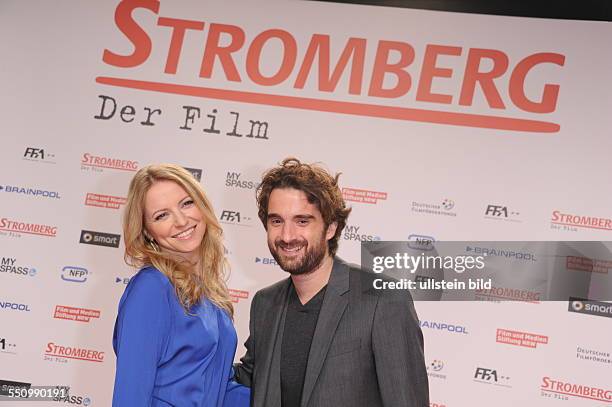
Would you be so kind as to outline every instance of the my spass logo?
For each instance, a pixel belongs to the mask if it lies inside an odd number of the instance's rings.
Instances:
[[[6,257],[2,257],[0,260],[0,275],[5,274],[3,275],[26,276],[34,276],[37,274],[37,270],[30,266],[19,263],[16,258]]]
[[[88,230],[82,230],[80,236],[79,243],[86,244],[102,246],[118,248],[120,241],[120,235],[100,232]]]
[[[237,172],[227,172],[226,177],[225,186],[229,188],[248,189],[255,189],[259,186],[259,182],[251,180],[245,179],[243,178],[241,173]]]
[[[63,404],[83,406],[87,407],[88,406],[92,405],[92,401],[90,397],[81,395],[79,394],[75,394],[71,387],[67,395],[63,396],[59,396],[52,399],[53,402],[58,402]]]
[[[367,241],[378,241],[382,239],[378,236],[363,230],[361,226],[357,225],[347,225],[342,232],[342,238],[345,240],[362,242]]]

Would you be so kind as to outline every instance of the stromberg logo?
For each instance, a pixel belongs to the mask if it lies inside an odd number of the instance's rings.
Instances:
[[[62,359],[73,359],[91,362],[96,362],[100,363],[104,361],[105,353],[106,352],[76,347],[69,347],[58,345],[52,342],[49,342],[46,347],[44,354],[45,356],[45,360],[49,360],[53,361],[62,362]]]
[[[138,161],[113,158],[103,156],[99,156],[88,153],[84,153],[81,159],[81,169],[89,171],[90,170],[97,172],[101,172],[105,169],[111,169],[128,171],[135,172],[138,168]]]
[[[575,397],[604,402],[612,402],[612,389],[592,386],[583,384],[578,384],[545,376],[542,379],[541,387],[540,388],[542,397],[564,400],[569,400],[569,397]]]
[[[604,230],[608,231],[612,231],[612,219],[610,218],[587,216],[564,213],[557,210],[552,212],[551,225],[551,229],[570,231],[576,231],[580,228]]]
[[[46,149],[37,147],[26,147],[23,156],[24,160],[47,163],[50,164],[56,164],[55,154],[51,153]]]
[[[247,291],[234,289],[230,289],[228,290],[229,292],[230,298],[232,302],[237,303],[242,299],[248,299],[249,297],[249,292]]]
[[[416,250],[429,251],[434,249],[435,238],[430,236],[414,234],[408,235],[408,240],[407,244],[409,248]]]
[[[484,218],[487,219],[521,223],[523,221],[519,218],[520,212],[509,209],[507,206],[494,204],[488,204],[485,210]]]
[[[347,225],[342,233],[342,237],[344,240],[364,242],[365,241],[379,241],[382,239],[378,236],[367,233],[360,228],[362,227],[355,225]]]
[[[198,169],[194,168],[182,167],[186,170],[191,173],[192,176],[199,182],[201,181],[202,173],[202,169]]]
[[[43,190],[43,189],[27,187],[6,185],[0,185],[0,192],[12,193],[40,198],[61,199],[59,192]]]
[[[22,233],[50,237],[56,237],[57,233],[57,227],[41,224],[30,223],[14,220],[7,218],[0,218],[0,231],[10,232],[7,234],[12,237],[20,237]]]
[[[86,230],[82,230],[81,233],[79,243],[94,245],[109,247],[118,248],[120,240],[120,235]]]
[[[441,360],[435,359],[427,365],[427,368],[428,376],[444,380],[448,377],[447,376],[440,372],[443,370],[445,363]]]
[[[555,112],[561,84],[543,82],[542,78],[561,75],[566,56],[547,49],[535,49],[530,53],[516,53],[511,50],[472,48],[469,44],[433,44],[426,37],[413,44],[405,42],[405,34],[370,39],[353,37],[347,38],[344,33],[334,34],[298,29],[294,32],[258,24],[256,29],[233,24],[225,18],[222,23],[204,19],[206,8],[191,14],[188,21],[176,15],[160,13],[160,1],[119,2],[115,11],[113,35],[108,43],[122,39],[102,53],[103,69],[115,75],[97,77],[96,82],[103,85],[264,105],[380,118],[513,131],[554,133],[560,130],[559,124],[540,120],[542,116]],[[185,35],[192,42],[204,45],[196,56],[182,54]],[[456,78],[448,90],[439,89],[437,78]],[[450,60],[460,67],[454,70],[444,68],[441,59]],[[282,44],[278,53],[268,53],[270,45]],[[172,38],[169,45],[160,40],[166,33]],[[354,97],[362,97],[368,103],[356,103]],[[491,68],[482,72],[483,59]],[[167,55],[167,59],[151,58],[151,55]],[[475,99],[487,104],[472,107]],[[162,76],[168,79],[164,82],[152,81]],[[335,49],[339,57],[332,56],[330,49]],[[132,15],[144,17],[135,20]]]
[[[31,383],[20,382],[7,380],[1,380],[0,378],[0,396],[8,396],[10,395],[9,390],[13,389],[15,390],[19,390],[23,389],[27,390],[31,387]]]
[[[599,363],[610,365],[612,365],[612,360],[610,352],[597,350],[579,346],[576,346],[576,358],[580,360]]]
[[[62,268],[61,279],[65,281],[80,283],[86,282],[89,274],[88,270],[82,267],[72,266],[66,266]]]
[[[481,383],[490,384],[498,386],[506,387],[510,388],[511,386],[509,381],[511,377],[500,374],[496,369],[485,368],[481,367],[477,367],[473,379],[473,381]]]
[[[270,257],[265,257],[259,258],[261,257],[255,257],[255,263],[261,264],[264,265],[269,265],[278,266],[278,264],[274,258]]]
[[[111,209],[120,209],[120,206],[125,204],[127,200],[123,197],[119,197],[115,196],[98,194],[92,193],[87,193],[85,200],[85,205]]]
[[[57,402],[73,405],[81,405],[86,407],[92,405],[92,401],[90,397],[79,395],[74,395],[72,391],[70,391],[69,394],[64,397],[59,396],[52,399],[52,401]]]
[[[34,276],[37,274],[37,270],[30,266],[25,266],[18,263],[16,258],[2,257],[0,261],[0,273],[4,273],[13,275],[24,276]]]
[[[0,337],[0,353],[10,354],[15,355],[17,354],[16,350],[17,346],[15,343],[11,343],[8,339],[4,337]]]
[[[421,328],[425,328],[438,330],[447,331],[453,333],[464,334],[468,334],[467,327],[463,326],[456,325],[433,321],[419,321]]]
[[[373,204],[377,204],[379,200],[387,200],[387,193],[369,190],[351,188],[345,187],[347,188],[342,188],[342,195],[344,200],[352,202],[364,203]]]
[[[472,246],[466,246],[466,252],[473,252],[477,254],[483,254],[488,256],[497,257],[503,257],[516,260],[529,261],[536,262],[537,259],[534,253],[500,249],[501,248],[495,248]]]
[[[12,302],[0,301],[0,309],[4,311],[20,311],[29,312],[31,311],[29,305],[27,304],[14,303]]]
[[[229,188],[248,189],[256,189],[260,183],[255,181],[250,180],[246,180],[241,178],[242,174],[237,172],[227,172],[226,177],[225,186]]]
[[[572,312],[592,315],[605,317],[612,318],[612,303],[594,300],[570,297],[568,311]]]
[[[548,336],[524,332],[507,330],[505,329],[497,329],[496,336],[496,342],[506,344],[530,348],[536,348],[538,344],[548,344]]]
[[[457,216],[457,212],[452,210],[455,208],[455,203],[452,199],[446,198],[437,202],[419,202],[413,201],[411,205],[411,210],[416,213],[420,213],[434,215],[449,216],[453,217]]]
[[[219,218],[220,223],[242,226],[246,226],[250,227],[253,226],[251,221],[251,217],[248,217],[238,211],[228,210],[223,210]]]
[[[497,286],[491,286],[490,288],[484,289],[478,289],[474,291],[475,299],[478,300],[496,302],[501,302],[502,300],[511,301],[519,301],[536,304],[540,303],[541,293],[536,291]]]
[[[54,313],[53,318],[57,319],[61,319],[88,323],[92,318],[97,319],[100,317],[100,311],[96,310],[80,308],[66,306],[60,305],[56,305]]]

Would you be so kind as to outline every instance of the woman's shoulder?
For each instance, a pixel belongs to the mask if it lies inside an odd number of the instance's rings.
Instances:
[[[165,290],[172,289],[172,285],[166,275],[153,266],[147,266],[139,270],[130,280],[126,288],[126,294],[129,292],[136,292],[145,294],[148,292],[153,291],[157,292]]]

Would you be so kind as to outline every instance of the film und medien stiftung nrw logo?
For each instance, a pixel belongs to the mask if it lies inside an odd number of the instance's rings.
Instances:
[[[116,248],[119,247],[120,235],[86,230],[82,230],[81,233],[79,242],[85,244],[96,245],[101,246],[112,247]]]

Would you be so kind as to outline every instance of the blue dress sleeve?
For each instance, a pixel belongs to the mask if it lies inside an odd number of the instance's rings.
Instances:
[[[113,400],[112,407],[129,407],[150,406],[152,401],[152,394],[155,382],[157,368],[167,341],[170,331],[171,320],[170,307],[167,294],[168,289],[162,275],[155,271],[151,272],[144,270],[133,277],[120,302],[115,328],[113,343],[117,358]]]
[[[234,375],[234,368],[232,367],[230,371],[231,373],[230,379],[229,379],[225,396],[223,404],[223,407],[246,407],[250,406],[250,400],[251,390],[250,388],[238,383],[233,379]]]

